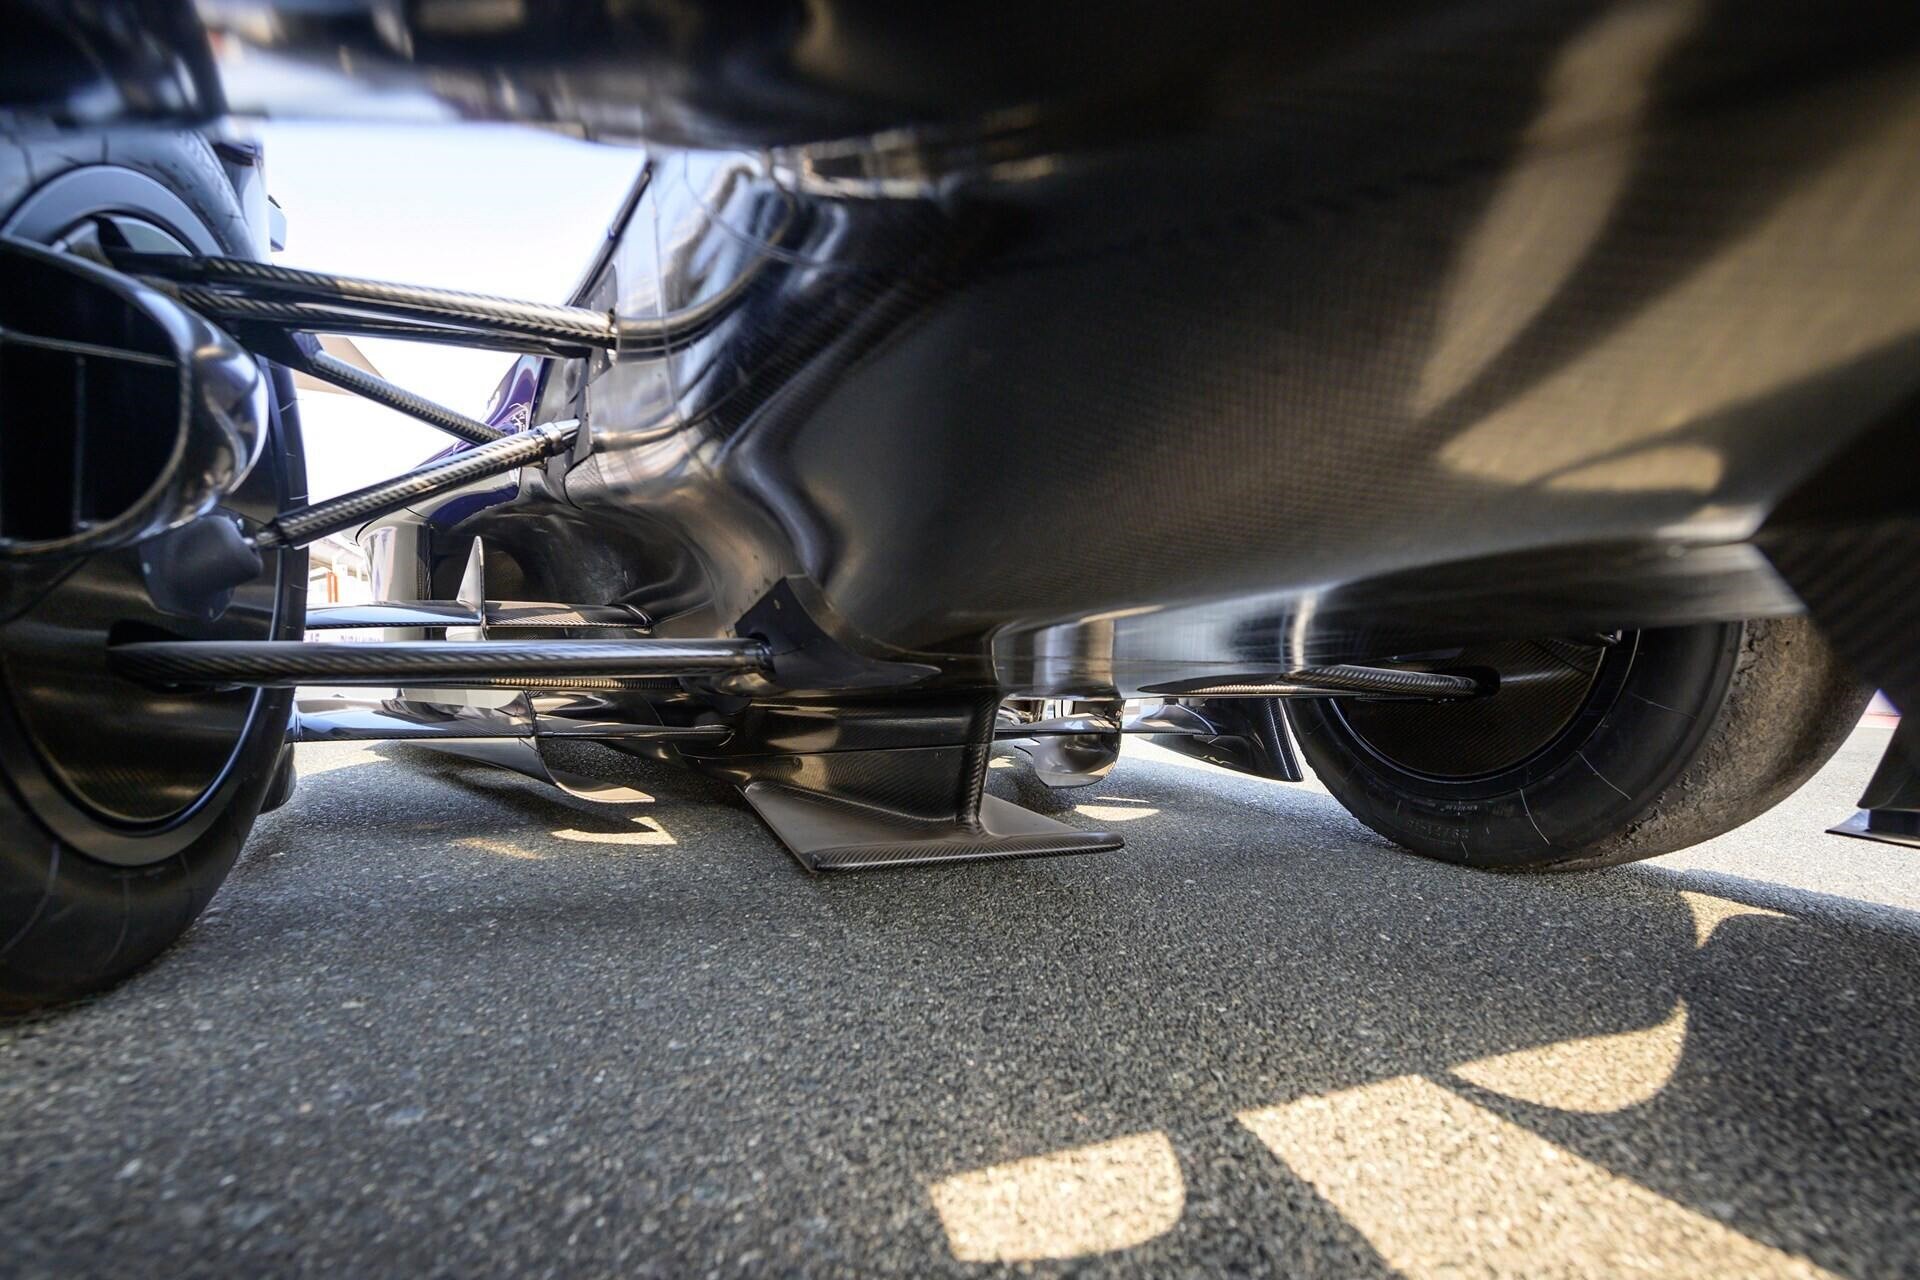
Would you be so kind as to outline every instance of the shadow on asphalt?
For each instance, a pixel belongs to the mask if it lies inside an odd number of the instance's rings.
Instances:
[[[62,1118],[60,1138],[10,1136],[0,1200],[26,1206],[29,1256],[63,1257],[34,1203],[56,1203],[140,1242],[148,1260],[298,1261],[315,1269],[613,1268],[644,1274],[819,1271],[972,1274],[993,1261],[1154,1275],[1200,1270],[1415,1274],[1496,1251],[1576,1269],[1639,1257],[1665,1269],[1889,1274],[1920,1267],[1920,1092],[1920,922],[1912,915],[1658,864],[1582,876],[1493,876],[1396,854],[1319,793],[1134,759],[1060,815],[1090,828],[1123,820],[1126,851],[1092,858],[809,879],[725,792],[669,768],[648,773],[649,804],[595,806],[517,777],[405,747],[330,749],[288,808],[264,819],[216,912],[170,958],[118,992],[0,1048],[19,1089],[132,1043],[168,1046],[198,1019],[242,1019],[251,1031],[182,1052],[162,1096],[145,1076]],[[200,1229],[113,1179],[131,1145],[170,1170],[175,1195],[210,1207]],[[240,1195],[266,1214],[250,1231],[218,1230],[225,1204]],[[1610,1237],[1588,1244],[1554,1235],[1568,1214]],[[1011,795],[1030,784],[997,769],[992,786]]]

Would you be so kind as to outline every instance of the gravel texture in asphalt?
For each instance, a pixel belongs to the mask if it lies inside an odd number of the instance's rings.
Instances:
[[[1005,1267],[1042,1274],[1916,1274],[1920,1261],[1920,853],[1820,833],[1849,813],[1888,733],[1866,727],[1801,794],[1738,833],[1652,863],[1585,876],[1496,876],[1399,855],[1314,788],[1240,778],[1136,747],[1102,786],[1053,800],[1065,822],[1123,831],[1127,849],[1094,857],[809,879],[729,793],[672,771],[647,784],[652,802],[595,806],[521,778],[403,746],[302,747],[297,798],[262,821],[226,889],[182,944],[129,984],[83,1006],[0,1029],[0,1275],[974,1275]],[[1009,767],[991,785],[1033,799],[1034,783]]]

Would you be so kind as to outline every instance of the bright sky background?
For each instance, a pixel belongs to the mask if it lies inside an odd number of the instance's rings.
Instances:
[[[269,190],[287,213],[287,249],[272,259],[279,264],[538,300],[559,301],[574,287],[640,167],[639,151],[583,143],[539,131],[477,125],[402,127],[262,123]],[[449,436],[351,395],[305,392],[300,397],[312,497],[330,496],[404,471],[449,442]],[[457,410],[477,415],[514,356],[419,343],[355,339],[382,376]]]

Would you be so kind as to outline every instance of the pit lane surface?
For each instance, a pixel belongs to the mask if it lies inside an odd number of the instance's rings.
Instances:
[[[297,798],[262,822],[225,891],[183,944],[125,987],[82,1007],[0,1030],[0,1274],[618,1275],[1103,1273],[1884,1275],[1920,1272],[1920,853],[1819,834],[1848,813],[1888,734],[1865,727],[1817,780],[1774,813],[1715,843],[1634,868],[1568,878],[1477,875],[1393,853],[1317,789],[1235,777],[1137,746],[1104,786],[1070,796],[1064,821],[1124,830],[1127,850],[1091,858],[807,879],[738,803],[692,777],[660,774],[650,803],[601,807],[409,746],[303,747]],[[1017,770],[1000,769],[994,787],[1029,797]]]

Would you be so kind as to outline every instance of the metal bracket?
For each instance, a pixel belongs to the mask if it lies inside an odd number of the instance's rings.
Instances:
[[[919,866],[958,861],[1000,860],[1100,852],[1122,847],[1122,837],[1105,832],[1080,831],[991,795],[980,795],[972,821],[922,819],[773,782],[754,782],[742,790],[749,803],[809,872]]]
[[[262,558],[232,517],[216,512],[142,542],[138,547],[139,563],[147,593],[156,608],[170,616],[210,620],[218,618],[227,608],[236,587],[258,576],[262,570]]]
[[[1287,782],[1300,782],[1306,777],[1291,743],[1288,727],[1275,699],[1203,699],[1162,707],[1148,723],[1157,727],[1150,741],[1165,748],[1231,770]]]
[[[1878,767],[1859,802],[1860,812],[1828,830],[1833,834],[1857,837],[1920,848],[1920,764],[1920,718],[1904,716],[1892,735]]]
[[[822,744],[795,741],[793,749],[770,752],[682,751],[691,764],[740,786],[746,799],[807,871],[814,872],[1089,853],[1122,848],[1122,838],[1108,832],[1079,830],[983,793],[999,701],[996,690],[983,690],[888,698],[879,717],[849,719],[847,733]]]

